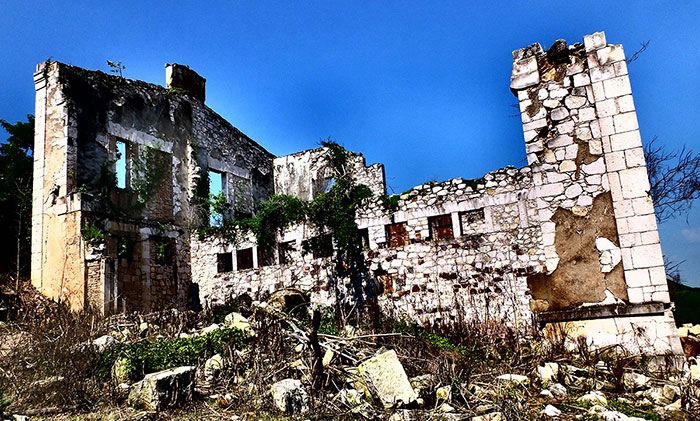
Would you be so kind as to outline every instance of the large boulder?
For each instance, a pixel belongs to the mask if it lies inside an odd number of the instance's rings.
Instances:
[[[174,407],[180,404],[191,400],[194,389],[194,383],[196,367],[192,366],[183,366],[146,375],[143,380],[136,383],[132,386],[128,399],[128,404],[133,407],[153,411],[158,411],[167,407]]]
[[[301,381],[294,379],[284,379],[273,384],[271,390],[273,401],[275,405],[279,410],[289,414],[299,414],[307,412],[309,408],[309,399],[308,395],[302,386]]]
[[[411,385],[403,367],[398,359],[396,352],[392,350],[384,352],[365,361],[358,366],[358,371],[361,375],[369,391],[382,402],[384,406],[388,408],[400,404],[407,404],[416,401],[417,397]]]

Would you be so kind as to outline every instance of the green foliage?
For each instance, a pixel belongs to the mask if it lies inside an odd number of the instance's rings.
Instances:
[[[668,284],[671,296],[671,300],[675,303],[674,317],[677,325],[680,326],[685,323],[700,324],[700,314],[697,310],[700,306],[700,288],[695,288],[684,285],[680,283],[669,280]]]
[[[2,389],[1,391],[0,389],[0,419],[4,419],[7,415],[8,418],[11,415],[5,413],[6,409],[8,408],[10,404],[9,400],[4,398]]]
[[[615,399],[609,399],[608,402],[608,406],[615,410],[624,414],[630,417],[636,417],[646,419],[644,420],[660,421],[661,417],[656,413],[652,411],[647,412],[634,407],[633,405],[627,402],[622,401]]]
[[[222,355],[229,354],[235,349],[242,349],[245,345],[244,340],[245,334],[237,329],[219,329],[204,335],[193,337],[168,340],[144,340],[133,343],[118,344],[111,347],[100,357],[97,373],[98,378],[105,379],[109,377],[112,367],[117,360],[123,360],[126,373],[131,379],[136,379],[146,374],[185,365],[195,365],[217,353]]]
[[[105,238],[104,232],[99,228],[89,224],[87,224],[82,228],[81,233],[84,240],[88,243],[93,244],[102,242]]]
[[[133,175],[130,181],[130,188],[135,196],[138,203],[142,206],[146,203],[154,196],[171,166],[170,155],[150,147],[144,147],[137,151],[136,145],[132,143],[131,163]]]
[[[475,338],[461,338],[461,340],[457,340],[453,337],[429,331],[414,324],[410,324],[403,322],[396,322],[393,327],[393,332],[408,333],[438,348],[449,351],[454,352],[463,358],[468,359],[477,364],[485,364],[490,359],[483,348],[483,344],[478,340],[468,341]],[[459,333],[453,332],[454,336]]]
[[[385,194],[380,196],[378,196],[384,208],[389,212],[395,212],[398,208],[398,204],[400,199],[400,195],[394,195],[389,196]]]
[[[168,252],[168,245],[167,241],[159,240],[154,242],[154,252],[155,260],[156,264],[161,264],[159,265],[167,264]]]
[[[110,73],[112,73],[119,76],[119,77],[123,77],[123,73],[122,72],[125,68],[121,61],[116,61],[118,62],[107,60],[106,61],[107,64],[110,68]]]
[[[187,93],[188,92],[184,89],[175,87],[173,88],[169,88],[167,92],[170,94],[177,95],[182,95]]]
[[[16,271],[16,276],[23,272],[28,275],[31,226],[32,177],[33,169],[32,149],[34,137],[34,119],[33,115],[27,115],[27,121],[12,124],[0,118],[0,125],[9,135],[6,141],[0,144],[0,235],[4,238],[14,240],[0,257],[0,272]]]
[[[341,332],[337,327],[335,314],[331,308],[327,308],[322,311],[321,321],[319,327],[319,333],[340,336]]]

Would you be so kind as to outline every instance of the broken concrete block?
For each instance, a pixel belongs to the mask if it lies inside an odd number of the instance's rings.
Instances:
[[[183,366],[146,375],[143,380],[134,384],[131,388],[128,399],[128,404],[133,407],[153,411],[158,411],[167,407],[174,407],[191,400],[194,389],[194,380],[196,367],[192,366]]]
[[[301,381],[294,379],[284,379],[273,384],[271,388],[272,397],[275,405],[279,410],[289,414],[301,414],[307,412],[309,408],[309,399],[308,395],[302,386]]]
[[[364,362],[357,367],[371,393],[381,400],[385,407],[391,407],[398,403],[408,404],[416,400],[417,397],[410,383],[403,367],[398,359],[395,351],[391,350],[378,355]]]

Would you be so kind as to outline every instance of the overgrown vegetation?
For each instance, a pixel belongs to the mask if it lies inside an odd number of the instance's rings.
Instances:
[[[216,354],[231,356],[234,350],[240,350],[244,348],[245,334],[238,329],[227,328],[216,330],[205,335],[164,340],[156,340],[146,339],[136,342],[120,344],[111,347],[100,357],[96,374],[99,379],[108,380],[113,366],[119,360],[124,375],[133,380],[138,380],[146,374],[186,365],[195,365],[203,363],[206,359]]]

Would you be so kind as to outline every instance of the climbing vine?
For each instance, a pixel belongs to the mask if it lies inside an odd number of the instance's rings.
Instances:
[[[312,201],[308,202],[289,195],[274,195],[268,200],[260,203],[255,216],[244,218],[231,217],[232,210],[224,194],[210,196],[208,205],[216,226],[207,227],[200,231],[200,237],[215,235],[235,243],[246,233],[253,233],[260,248],[269,248],[275,245],[278,234],[296,224],[307,223],[322,233],[327,232],[332,236],[336,267],[344,276],[346,271],[357,269],[355,261],[361,253],[361,241],[355,219],[356,210],[362,201],[372,196],[372,192],[367,186],[355,183],[348,168],[349,154],[342,146],[330,140],[320,142],[328,151],[329,164],[335,182],[328,191],[317,195]],[[328,245],[322,241],[305,241],[306,251],[316,251]]]

